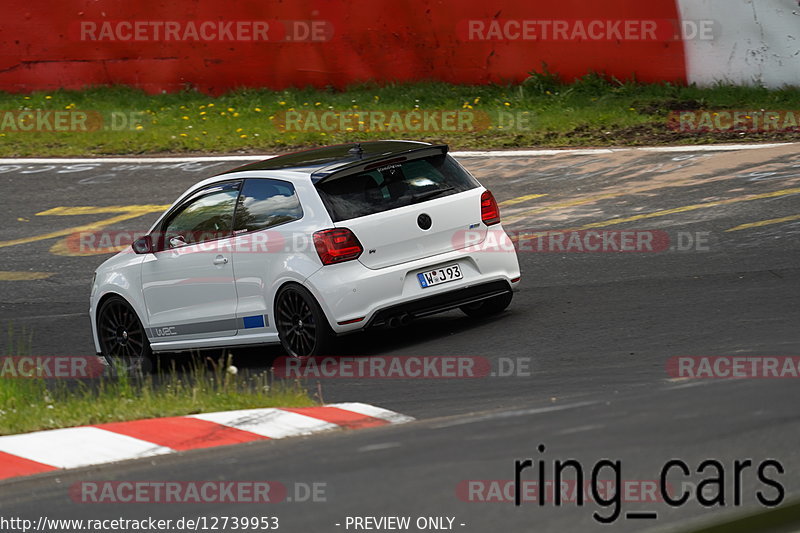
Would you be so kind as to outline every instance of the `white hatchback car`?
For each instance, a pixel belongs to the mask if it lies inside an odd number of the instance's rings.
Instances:
[[[156,222],[147,235],[97,268],[92,286],[90,311],[96,348],[111,364],[139,364],[155,353],[220,347],[280,343],[291,356],[323,355],[334,336],[378,326],[401,326],[416,318],[459,307],[471,317],[499,313],[508,306],[521,277],[516,252],[500,223],[499,209],[491,193],[449,155],[447,146],[407,141],[380,141],[325,147],[276,157],[235,169],[200,182],[182,195]]]

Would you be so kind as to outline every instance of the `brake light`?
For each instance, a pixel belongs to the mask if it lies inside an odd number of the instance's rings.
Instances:
[[[481,194],[481,220],[488,226],[500,223],[500,213],[499,208],[492,194],[488,189]]]
[[[314,232],[313,239],[316,250],[324,266],[357,259],[363,251],[361,244],[351,230],[344,228],[336,228]]]

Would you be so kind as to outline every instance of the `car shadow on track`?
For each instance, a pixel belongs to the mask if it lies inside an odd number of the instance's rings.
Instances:
[[[407,325],[394,328],[383,327],[341,336],[336,339],[331,350],[326,356],[335,357],[371,357],[398,351],[407,352],[411,349],[415,350],[412,355],[450,355],[439,350],[432,350],[427,345],[452,335],[481,328],[493,328],[496,324],[508,319],[515,311],[511,310],[497,316],[483,319],[469,318],[456,311],[419,319]],[[223,350],[208,350],[200,354],[207,360],[216,361],[227,356],[228,353],[232,354],[232,363],[240,370],[251,372],[269,370],[277,359],[286,355],[281,346],[273,345]]]

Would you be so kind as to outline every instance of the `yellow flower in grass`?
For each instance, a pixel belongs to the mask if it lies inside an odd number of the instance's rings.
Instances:
[[[243,139],[249,137],[245,134],[240,135],[239,137]]]

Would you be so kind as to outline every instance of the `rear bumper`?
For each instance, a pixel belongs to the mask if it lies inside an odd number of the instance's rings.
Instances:
[[[425,297],[409,302],[392,306],[377,311],[365,327],[369,327],[386,325],[391,318],[401,316],[411,319],[419,318],[505,294],[513,291],[511,284],[503,279],[466,287],[431,296]]]
[[[361,330],[382,323],[394,315],[410,314],[412,318],[444,311],[514,290],[518,286],[520,274],[518,261],[513,245],[500,226],[492,226],[493,239],[478,245],[380,269],[369,269],[357,260],[321,268],[305,280],[305,285],[316,298],[335,333],[340,334]],[[445,267],[452,264],[458,264],[465,278],[461,280],[422,288],[416,274],[435,268]]]

